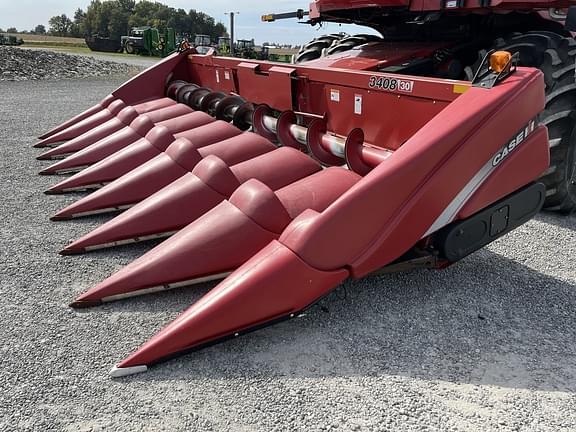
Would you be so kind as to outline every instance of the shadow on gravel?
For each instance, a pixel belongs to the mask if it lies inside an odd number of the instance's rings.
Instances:
[[[540,212],[535,218],[536,220],[554,225],[558,227],[572,230],[576,232],[576,213],[572,213],[569,215],[560,215],[556,213],[546,212]]]
[[[502,256],[483,250],[442,272],[424,271],[375,277],[347,283],[301,317],[164,363],[145,374],[126,379],[142,381],[188,380],[198,376],[212,379],[255,377],[334,377],[386,375],[465,384],[476,384],[535,390],[576,392],[576,359],[574,343],[576,336],[576,285],[543,275]],[[183,310],[213,285],[204,285],[107,305],[99,309],[103,314],[107,311],[156,311],[174,304],[174,296],[182,299]],[[157,323],[159,329],[168,323]]]

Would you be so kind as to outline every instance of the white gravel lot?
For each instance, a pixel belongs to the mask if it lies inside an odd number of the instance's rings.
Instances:
[[[22,47],[22,49],[26,49],[40,51],[46,51],[76,56],[87,57],[102,61],[117,63],[144,68],[151,66],[162,59],[158,57],[149,57],[141,55],[121,55],[113,53],[99,52],[92,51],[84,52],[77,52],[72,49],[49,47],[51,48],[33,47]]]
[[[110,60],[114,56],[81,55],[67,54],[53,50],[39,49],[28,49],[6,46],[0,46],[0,81],[20,81],[50,79],[75,79],[91,77],[120,76],[135,75],[144,67],[149,66],[154,63],[142,64],[121,62]]]
[[[212,286],[207,285],[142,297],[83,311],[74,311],[66,305],[78,294],[146,251],[151,245],[132,246],[78,257],[57,256],[60,247],[103,222],[105,217],[58,223],[49,222],[49,216],[79,196],[46,196],[41,193],[58,179],[36,175],[46,164],[34,159],[40,150],[31,148],[36,136],[101,99],[121,81],[91,80],[0,82],[0,188],[1,235],[0,300],[0,431],[524,431],[576,431],[576,218],[542,214],[533,221],[445,271],[423,271],[376,277],[347,283],[307,315],[151,368],[148,373],[114,381],[107,376],[110,367],[134,350]]]

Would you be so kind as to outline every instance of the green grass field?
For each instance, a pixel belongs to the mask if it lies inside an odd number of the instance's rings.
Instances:
[[[28,48],[37,48],[46,49],[59,52],[77,54],[88,54],[93,56],[120,57],[120,58],[125,57],[129,58],[140,57],[132,54],[103,52],[92,52],[87,46],[83,38],[60,37],[43,35],[19,34],[10,34],[22,39],[25,43],[19,47]]]
[[[86,47],[86,44],[83,38],[61,37],[45,35],[37,35],[22,33],[10,33],[8,34],[23,40],[26,46],[60,47]]]
[[[98,52],[92,51],[86,46],[56,45],[47,43],[39,44],[29,44],[25,42],[21,47],[26,48],[35,48],[48,49],[54,51],[66,53],[81,54],[101,55],[109,57],[111,56],[118,57],[127,57],[131,58],[136,57],[132,54],[120,53],[102,52]]]

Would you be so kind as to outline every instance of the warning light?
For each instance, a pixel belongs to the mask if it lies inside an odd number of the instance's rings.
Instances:
[[[505,51],[497,51],[492,53],[490,57],[490,67],[493,72],[497,73],[501,73],[511,61],[512,57],[512,53]]]

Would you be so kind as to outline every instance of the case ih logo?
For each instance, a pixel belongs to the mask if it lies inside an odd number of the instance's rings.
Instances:
[[[535,120],[533,120],[521,131],[505,146],[495,155],[492,161],[492,166],[495,167],[508,157],[508,155],[526,139],[530,133],[532,133],[535,129],[536,124]]]

